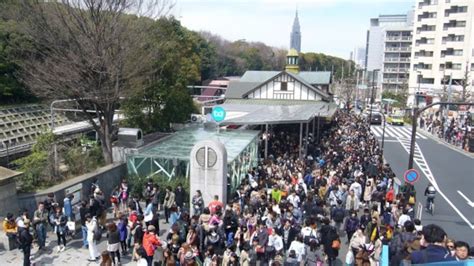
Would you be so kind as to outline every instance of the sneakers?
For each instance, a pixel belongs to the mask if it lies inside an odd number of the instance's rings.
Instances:
[[[60,249],[59,251],[61,252],[65,250],[65,246],[63,245]]]

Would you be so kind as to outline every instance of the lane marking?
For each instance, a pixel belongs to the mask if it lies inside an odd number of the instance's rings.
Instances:
[[[439,187],[439,186],[436,181],[422,152],[417,143],[415,141],[415,152],[417,151],[421,154],[421,159],[414,158],[414,161],[419,167],[426,177],[439,193],[452,208],[467,224],[472,230],[474,230],[474,226],[464,215],[449,199],[443,192]],[[400,139],[398,139],[402,146],[409,155],[410,152],[410,143],[404,142]],[[423,168],[419,164],[423,163],[427,166]]]
[[[388,127],[387,127],[385,131],[386,131],[386,135],[388,132],[388,136],[389,135],[392,137],[397,138],[398,136],[396,132],[392,131],[392,129]]]
[[[474,202],[472,202],[468,197],[467,199],[467,195],[466,197],[462,192],[458,190],[457,192],[468,202],[466,203],[472,207],[474,207]]]
[[[407,133],[403,131],[401,127],[393,127],[392,126],[393,130],[397,131],[400,136],[400,138],[405,138],[409,139],[411,134],[407,134]]]
[[[371,127],[371,130],[373,134],[377,137],[381,137],[382,136],[381,132],[377,131],[380,129],[377,127]]]

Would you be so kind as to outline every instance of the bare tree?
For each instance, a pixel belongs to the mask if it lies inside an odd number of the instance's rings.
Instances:
[[[351,103],[355,101],[357,89],[356,82],[355,78],[349,77],[344,79],[343,79],[341,83],[339,85],[337,94],[339,97],[344,103],[346,107],[346,109],[349,109]]]
[[[112,149],[113,119],[121,97],[127,97],[127,91],[132,85],[139,86],[139,79],[150,73],[154,62],[153,50],[147,35],[153,27],[154,19],[165,14],[171,9],[172,5],[168,0],[72,0],[40,1],[22,0],[18,19],[22,22],[24,33],[28,35],[32,43],[30,53],[32,58],[21,63],[23,80],[37,96],[48,99],[60,99],[64,98],[76,100],[100,138],[104,158],[107,163],[112,163]],[[97,110],[96,115],[85,111],[91,107]]]
[[[467,62],[463,78],[460,81],[456,82],[455,81],[456,85],[461,86],[461,93],[459,101],[462,102],[466,102],[466,101],[471,95],[468,89],[471,85],[470,77],[469,66]]]

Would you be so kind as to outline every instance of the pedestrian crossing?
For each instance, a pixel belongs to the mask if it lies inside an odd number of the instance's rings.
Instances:
[[[403,126],[396,126],[388,125],[388,123],[385,127],[385,138],[387,138],[411,139],[411,128],[410,128]],[[370,127],[373,134],[378,138],[382,138],[383,132],[383,125],[373,125]],[[426,137],[421,134],[417,132],[416,135],[416,139],[427,139],[427,137]]]

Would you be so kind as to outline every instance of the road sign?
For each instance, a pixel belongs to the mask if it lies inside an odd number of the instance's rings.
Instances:
[[[218,106],[214,106],[216,107],[213,107],[211,115],[215,122],[220,122],[224,120],[226,115],[226,111],[222,107]]]
[[[418,180],[420,176],[420,174],[414,169],[410,169],[406,171],[404,175],[404,178],[407,183],[411,183],[412,184]]]

